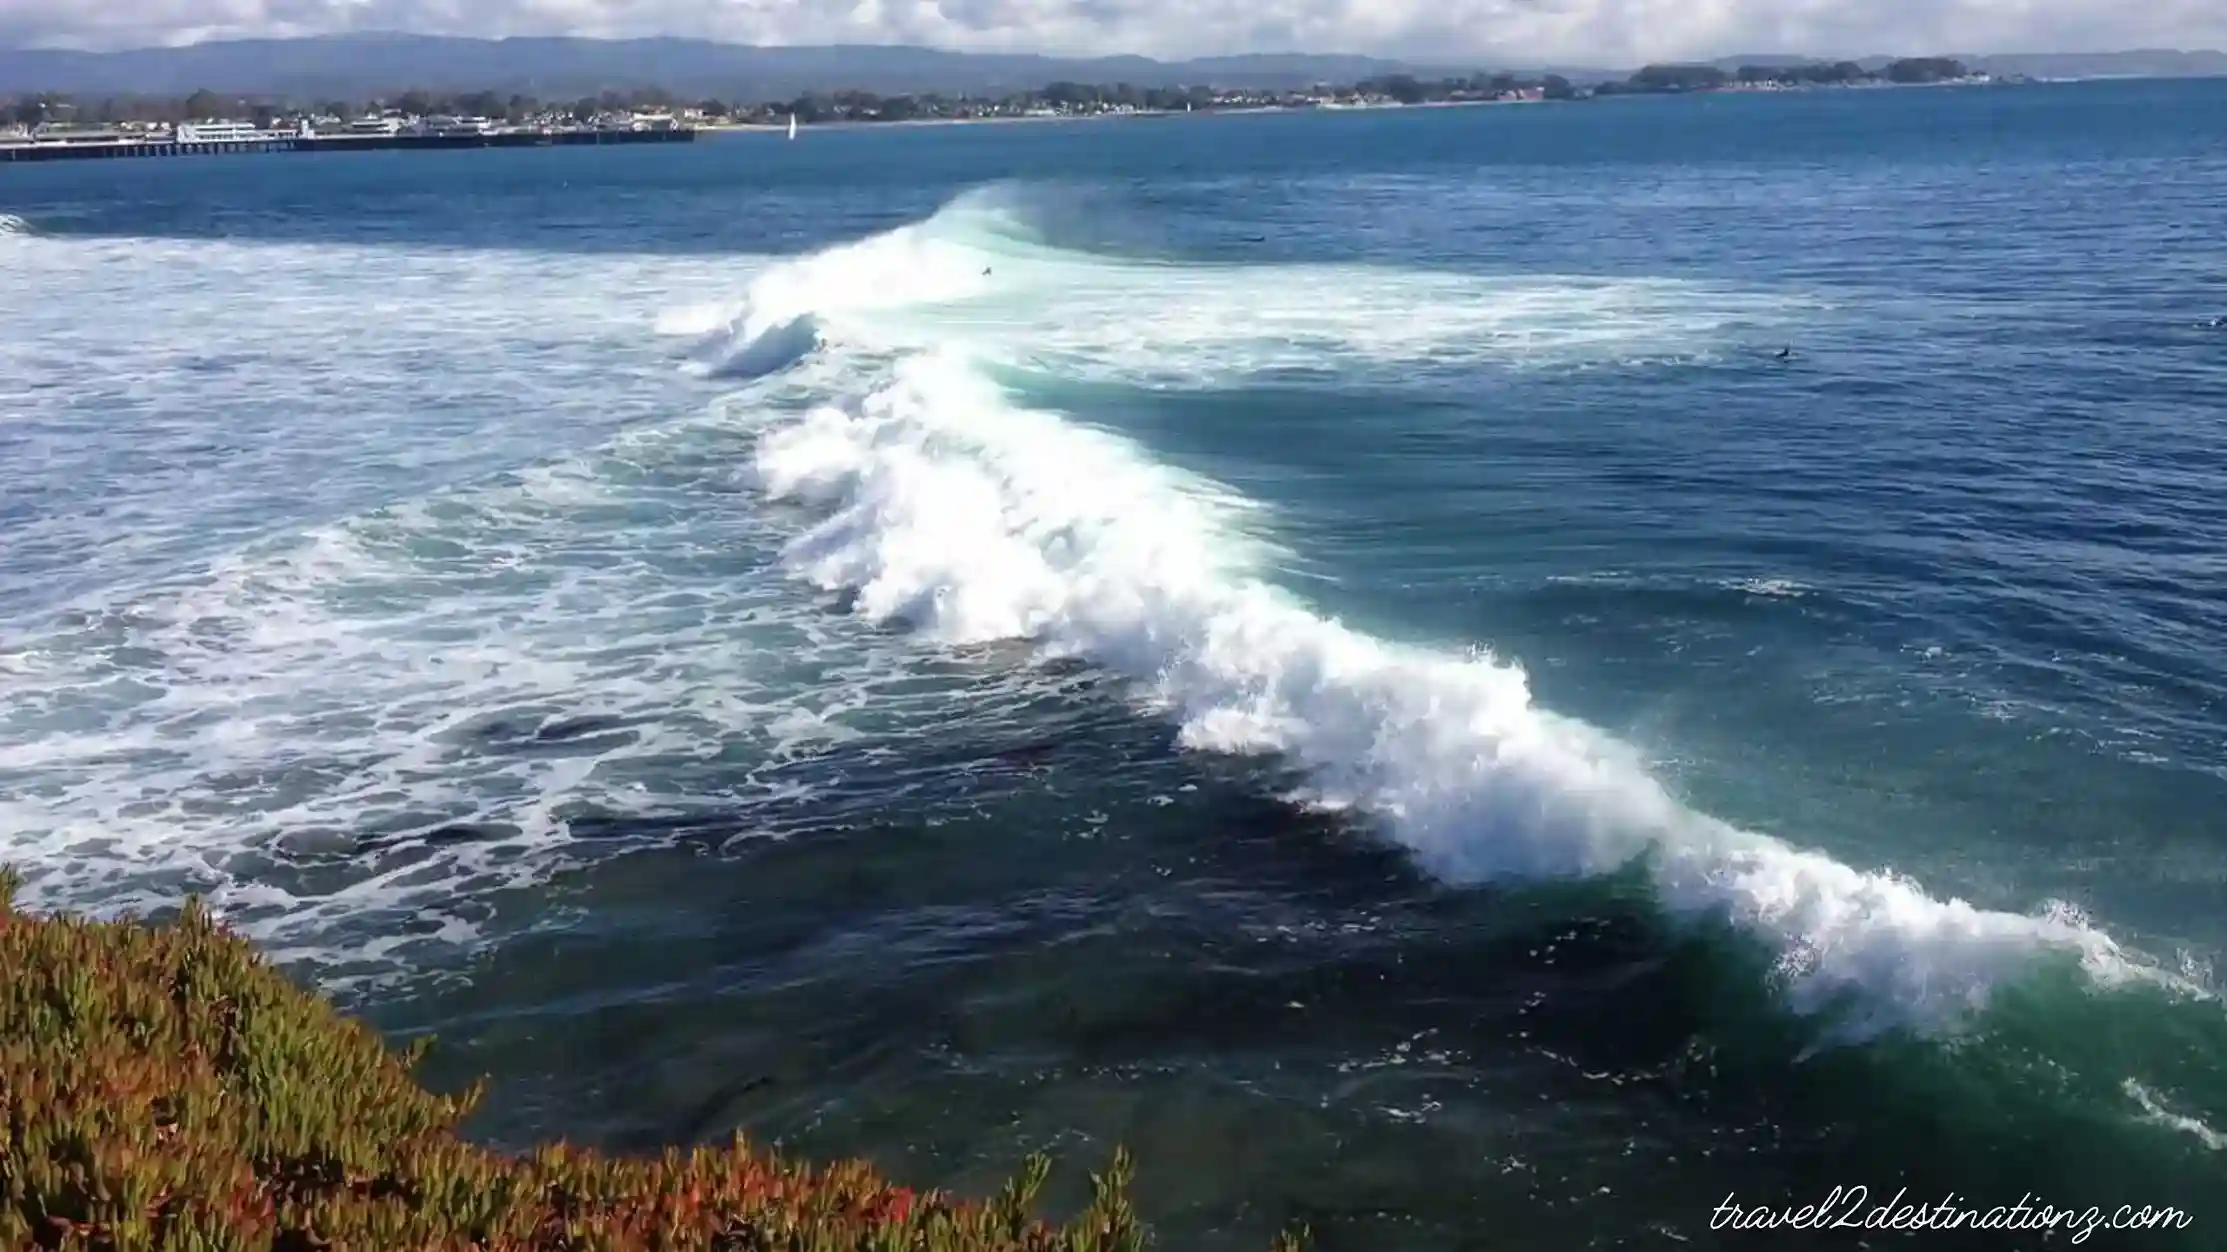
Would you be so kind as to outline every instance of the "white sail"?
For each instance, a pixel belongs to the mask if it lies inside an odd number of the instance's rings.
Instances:
[[[792,112],[789,117],[787,136],[790,140],[795,140],[797,133],[797,120],[796,115]]]

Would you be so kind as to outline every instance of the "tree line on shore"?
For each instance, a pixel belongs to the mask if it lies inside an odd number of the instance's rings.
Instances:
[[[350,118],[389,110],[408,116],[467,115],[515,123],[568,121],[583,123],[614,114],[691,110],[714,122],[773,123],[794,114],[801,122],[886,121],[1009,115],[1042,112],[1174,111],[1311,102],[1334,97],[1411,104],[1519,98],[1567,99],[1590,95],[1679,93],[1743,86],[1821,86],[1952,81],[1969,75],[1965,66],[1950,57],[1900,59],[1874,71],[1848,61],[1765,66],[1649,65],[1623,79],[1580,88],[1561,75],[1478,74],[1431,79],[1398,73],[1343,85],[1281,90],[1056,82],[1040,88],[999,94],[917,93],[887,95],[865,90],[813,91],[790,100],[746,103],[717,98],[686,100],[654,87],[549,102],[524,93],[406,91],[374,101],[226,96],[204,89],[183,97],[112,96],[89,100],[58,93],[22,94],[0,99],[0,122],[28,126],[61,123],[106,125],[230,119],[262,123],[298,115]]]
[[[1960,61],[1942,56],[1897,59],[1874,71],[1852,61],[1819,62],[1779,65],[1743,65],[1730,70],[1718,65],[1653,65],[1642,68],[1623,81],[1602,84],[1594,89],[1596,94],[1668,93],[1746,87],[1851,86],[1873,84],[1918,85],[1959,80],[1970,76],[1971,71]]]

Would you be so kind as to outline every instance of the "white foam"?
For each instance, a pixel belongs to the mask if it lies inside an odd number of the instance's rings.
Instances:
[[[656,334],[668,336],[698,337],[711,334],[728,326],[740,311],[729,303],[705,302],[666,310],[657,316],[654,326]]]
[[[849,716],[906,673],[903,656],[814,619],[789,586],[749,575],[772,559],[773,539],[736,497],[730,480],[743,444],[646,331],[665,302],[714,296],[748,260],[708,277],[703,260],[30,238],[9,245],[19,333],[0,339],[0,403],[14,455],[0,456],[0,504],[36,503],[0,534],[0,856],[30,871],[29,902],[106,911],[166,905],[191,884],[273,952],[391,968],[421,946],[466,942],[503,888],[535,882],[560,865],[577,815],[737,810],[796,791],[774,767],[843,742]],[[605,718],[615,729],[534,744],[547,723]],[[471,838],[429,845],[424,836],[457,821],[486,828]],[[716,796],[689,768],[721,756]]]
[[[1349,264],[1257,266],[1173,264],[1085,255],[1038,244],[1017,193],[995,188],[968,194],[923,222],[772,267],[755,279],[726,328],[706,342],[708,361],[756,350],[773,330],[809,317],[826,338],[888,351],[958,347],[1015,365],[1043,365],[1065,378],[1175,385],[1337,370],[1346,376],[1434,367],[1544,367],[1708,358],[1730,328],[1788,317],[1817,303],[1780,294],[1683,281],[1524,274],[1502,276],[1431,272]],[[674,314],[675,327],[698,325],[706,311],[692,308]]]
[[[2157,1094],[2134,1079],[2129,1078],[2122,1081],[2122,1091],[2141,1109],[2140,1120],[2147,1124],[2187,1136],[2212,1152],[2227,1151],[2227,1134],[2214,1129],[2199,1119],[2172,1111]]]
[[[769,760],[831,744],[904,660],[819,626],[776,586],[748,576],[775,523],[732,505],[731,460],[769,422],[749,467],[774,497],[811,504],[822,518],[780,551],[803,579],[855,590],[864,615],[913,621],[935,642],[1026,638],[1124,674],[1202,750],[1281,753],[1309,772],[1309,802],[1370,812],[1424,864],[1454,881],[1602,874],[1642,855],[1666,909],[1733,920],[1779,953],[1788,996],[1805,1009],[1853,993],[1852,1031],[1949,1021],[2046,948],[2068,951],[2102,979],[2137,968],[2084,920],[1985,912],[1710,819],[1678,805],[1616,741],[1534,706],[1514,665],[1387,644],[1326,619],[1265,581],[1261,510],[1110,436],[1009,404],[981,368],[1058,361],[1088,378],[1217,378],[1321,360],[1398,369],[1439,358],[1512,363],[1706,353],[1725,326],[1774,300],[1683,285],[1483,279],[1345,267],[1238,270],[1108,263],[1043,247],[973,200],[922,226],[788,263],[566,257],[26,238],[10,244],[9,280],[28,321],[0,342],[0,409],[27,419],[33,453],[0,465],[9,499],[49,493],[34,524],[13,529],[0,593],[0,841],[34,870],[33,901],[117,909],[164,901],[187,876],[281,954],[326,943],[342,922],[392,909],[433,910],[432,939],[469,934],[469,900],[540,875],[580,805],[621,812],[697,803],[670,769],[749,742]],[[674,306],[667,333],[716,335],[707,356],[757,377],[735,404],[679,425],[658,418],[670,361],[638,341]],[[254,866],[277,840],[413,839],[460,820],[503,825],[511,835],[275,875]],[[530,729],[559,715],[638,723],[636,735],[547,756],[475,750],[471,737],[497,717]],[[725,778],[729,805],[789,783]],[[776,667],[797,655],[821,686],[804,691]],[[721,287],[756,270],[738,310],[718,305]]]
[[[823,517],[787,545],[789,568],[818,586],[856,590],[858,612],[955,643],[1026,637],[1051,652],[1083,656],[1133,680],[1141,697],[1179,722],[1184,743],[1206,751],[1278,754],[1306,771],[1306,802],[1369,814],[1432,871],[1455,883],[1585,877],[1641,865],[1665,911],[1683,920],[1725,919],[1769,947],[1787,1003],[1830,1018],[1830,1039],[1862,1038],[1893,1027],[1947,1028],[2050,950],[2066,955],[2100,981],[2161,977],[2078,916],[2009,914],[1933,897],[1892,871],[1869,872],[1687,809],[1651,778],[1630,749],[1592,728],[1535,706],[1520,668],[1501,660],[1392,645],[1328,620],[1259,576],[1257,551],[1230,522],[1244,511],[1232,494],[1157,464],[1133,446],[1049,414],[1015,408],[982,371],[981,322],[962,320],[951,345],[856,361],[881,382],[762,435],[754,466],[768,496],[818,506]],[[842,317],[868,260],[887,255],[871,248],[837,252],[762,278],[749,295],[789,317]],[[1104,341],[1147,340],[1171,327],[1179,345],[1192,322],[1176,315],[1101,333]],[[811,304],[814,276],[841,276],[825,312]],[[1421,324],[1462,317],[1459,306],[1431,305]],[[1360,335],[1347,345],[1380,352],[1385,342]],[[939,325],[915,310],[912,337]]]
[[[572,819],[582,813],[668,815],[716,802],[730,813],[789,793],[792,784],[758,773],[843,740],[842,717],[906,674],[902,660],[788,626],[800,607],[721,562],[691,569],[695,542],[677,525],[611,531],[604,521],[644,500],[615,486],[594,457],[512,480],[438,493],[315,529],[303,541],[225,555],[171,587],[132,591],[96,614],[91,630],[51,629],[37,651],[47,662],[0,678],[0,835],[32,872],[31,903],[108,911],[169,903],[186,880],[273,952],[391,969],[408,963],[404,947],[364,948],[395,909],[436,930],[410,943],[468,943],[493,893],[538,882],[562,864]],[[723,753],[719,796],[702,795],[684,776],[689,764]],[[531,746],[541,728],[589,718],[608,724],[555,746]],[[468,841],[428,846],[425,837],[457,822],[488,828]],[[308,874],[261,864],[280,847],[310,853]],[[729,532],[746,566],[750,532]],[[809,687],[789,675],[797,665],[816,675]]]
[[[1776,577],[1764,578],[1759,577],[1737,580],[1724,584],[1730,588],[1760,598],[1799,599],[1809,594],[1809,589],[1802,583],[1789,579]]]

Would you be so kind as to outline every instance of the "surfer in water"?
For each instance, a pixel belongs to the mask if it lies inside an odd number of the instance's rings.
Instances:
[[[1794,351],[1790,345],[1786,345],[1773,354],[1773,359],[1780,361],[1788,361],[1794,358]]]

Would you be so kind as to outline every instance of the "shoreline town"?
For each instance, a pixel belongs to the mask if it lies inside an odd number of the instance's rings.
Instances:
[[[865,125],[921,125],[1398,107],[1538,103],[1642,95],[1980,84],[2018,81],[1974,73],[1952,58],[1912,58],[1869,71],[1851,62],[1762,67],[1647,66],[1625,79],[1580,86],[1554,74],[1529,79],[1505,72],[1427,81],[1399,73],[1346,85],[1266,90],[1061,83],[999,96],[924,94],[885,95],[864,91],[810,92],[793,100],[734,106],[714,98],[686,104],[654,89],[553,104],[488,91],[438,96],[418,90],[365,105],[224,98],[203,90],[182,100],[108,99],[90,103],[59,95],[14,98],[0,109],[0,162],[242,153],[495,148],[690,142],[703,133]]]

